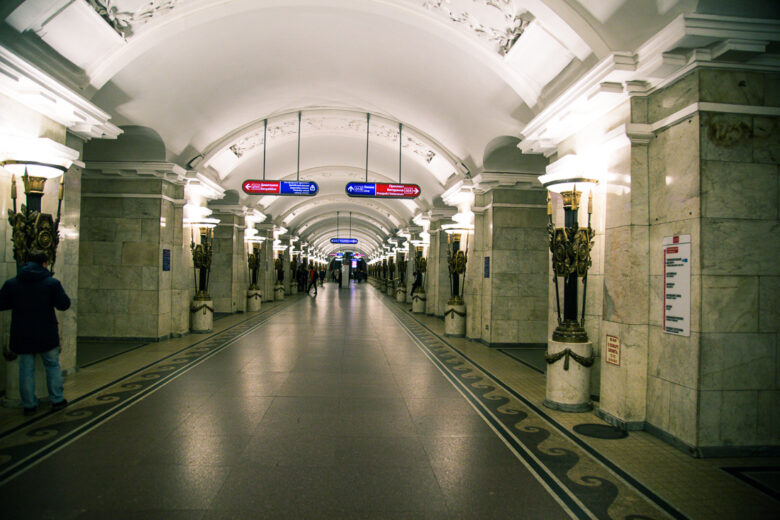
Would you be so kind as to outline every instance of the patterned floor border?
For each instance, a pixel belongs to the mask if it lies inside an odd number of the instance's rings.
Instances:
[[[669,518],[683,520],[687,517],[573,434],[538,407],[501,382],[477,363],[403,309],[380,298],[426,355],[465,397],[525,465],[567,510],[575,518],[638,520]]]
[[[0,434],[0,486],[17,476],[85,433],[224,349],[296,302],[296,298],[274,306],[209,337],[203,339],[72,401],[66,409],[41,416]]]

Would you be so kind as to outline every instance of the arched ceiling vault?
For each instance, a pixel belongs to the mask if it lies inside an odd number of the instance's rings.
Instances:
[[[88,97],[117,124],[150,127],[164,140],[167,160],[207,175],[225,189],[239,190],[243,179],[262,177],[262,140],[258,135],[263,119],[270,120],[266,175],[273,180],[297,175],[297,111],[302,111],[300,175],[319,182],[321,192],[311,200],[247,197],[241,200],[294,232],[326,214],[352,210],[376,228],[392,231],[407,224],[415,212],[432,207],[452,175],[481,170],[485,146],[498,136],[528,136],[529,128],[543,137],[548,126],[544,111],[556,106],[557,95],[616,53],[628,56],[681,13],[693,13],[701,2],[710,8],[717,3],[688,0],[154,0],[112,0],[113,11],[98,13],[91,2],[64,0],[24,0],[4,20],[17,31],[36,35],[50,48],[83,72]],[[402,122],[407,129],[403,141],[403,181],[418,183],[424,195],[414,202],[350,199],[342,192],[345,181],[358,180],[365,165],[365,112],[375,114],[368,159],[372,180],[396,180],[398,156],[397,123]],[[327,226],[308,230],[307,236],[318,238],[329,232]]]

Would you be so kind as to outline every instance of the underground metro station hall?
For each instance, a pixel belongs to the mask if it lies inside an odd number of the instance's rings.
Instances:
[[[780,3],[763,0],[4,0],[0,5],[0,507],[1,520],[66,519],[471,519],[758,520],[780,518],[780,278],[778,212],[780,189]]]

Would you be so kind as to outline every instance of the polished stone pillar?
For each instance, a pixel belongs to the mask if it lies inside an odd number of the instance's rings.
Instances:
[[[214,230],[212,263],[209,287],[209,292],[214,302],[215,312],[226,313],[244,312],[246,308],[246,284],[248,267],[246,261],[246,252],[244,238],[244,223],[243,208],[237,208],[232,211],[221,208],[215,202],[209,205],[214,210],[212,217],[219,218],[220,222]]]

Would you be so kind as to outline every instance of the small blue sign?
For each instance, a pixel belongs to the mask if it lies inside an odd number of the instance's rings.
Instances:
[[[162,260],[162,270],[165,271],[170,271],[171,256],[171,252],[170,249],[163,249]]]
[[[375,196],[376,192],[376,183],[356,182],[351,182],[346,185],[345,190],[349,196]]]
[[[318,190],[318,186],[315,182],[307,181],[281,181],[280,186],[280,194],[285,195],[315,195]]]
[[[490,272],[490,258],[491,257],[487,256],[484,259],[484,278],[489,278]]]
[[[330,242],[334,244],[356,244],[358,243],[358,239],[354,238],[332,238],[331,237]]]

